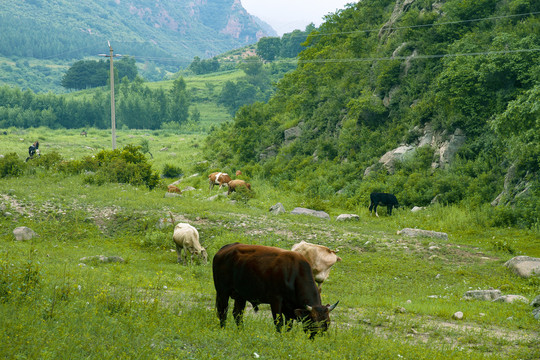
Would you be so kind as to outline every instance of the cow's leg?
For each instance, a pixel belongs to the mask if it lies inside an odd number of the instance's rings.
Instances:
[[[275,300],[270,304],[273,318],[275,326],[277,331],[280,332],[283,325],[284,319],[284,317],[282,313],[282,304],[280,300]]]
[[[225,327],[226,323],[228,308],[229,296],[223,294],[219,292],[217,292],[216,297],[216,304],[217,314],[220,321],[220,325],[222,328]]]
[[[392,205],[388,205],[387,208],[387,212],[389,216],[391,215],[392,211]]]
[[[375,203],[374,208],[376,216],[379,217],[378,212],[377,214],[377,209],[378,203]]]
[[[233,310],[233,316],[237,325],[237,326],[241,327],[243,320],[243,315],[245,308],[246,304],[246,300],[244,299],[236,299],[235,302]]]
[[[370,216],[372,216],[372,212],[374,205],[373,201],[371,201],[370,204],[369,208]]]
[[[184,246],[183,249],[183,264],[186,265],[187,265],[187,261],[189,250],[188,252],[188,248]]]
[[[177,257],[177,262],[180,263],[181,263],[181,255],[183,247],[182,247],[176,243],[175,242],[176,247]]]

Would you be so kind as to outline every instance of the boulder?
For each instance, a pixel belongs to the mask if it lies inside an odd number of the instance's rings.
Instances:
[[[182,195],[178,193],[166,192],[164,196],[165,198],[174,197],[181,197]]]
[[[427,230],[416,229],[410,228],[405,228],[401,230],[396,231],[398,235],[403,235],[413,237],[430,237],[439,238],[444,240],[448,240],[448,236],[446,233]]]
[[[540,295],[536,296],[530,304],[533,307],[538,308],[536,307],[540,308]]]
[[[464,296],[465,299],[476,299],[480,300],[491,301],[501,297],[502,294],[500,290],[470,290],[472,291],[467,291]]]
[[[527,256],[517,256],[507,261],[504,265],[515,273],[521,277],[528,278],[534,276],[540,276],[540,258],[535,258]]]
[[[417,212],[425,209],[425,207],[421,207],[415,206],[411,209],[411,212]]]
[[[519,295],[503,295],[493,300],[493,302],[510,303],[512,303],[518,301],[525,303],[529,303],[529,299],[526,298],[526,297]]]
[[[336,219],[336,221],[359,221],[359,216],[355,214],[340,214]]]
[[[306,215],[313,216],[324,219],[330,219],[330,215],[323,211],[317,211],[315,210],[298,207],[297,207],[291,211],[291,214],[298,215]]]
[[[454,313],[452,317],[453,319],[458,320],[462,320],[464,315],[463,312],[459,311],[455,313]]]
[[[279,214],[286,213],[286,211],[282,203],[278,203],[270,207],[269,211],[273,214],[277,215]]]
[[[125,261],[124,259],[118,256],[113,256],[95,255],[97,256],[84,257],[80,259],[80,262],[85,264],[90,263],[114,263],[118,262],[120,263],[124,263]]]
[[[27,227],[23,226],[24,227],[18,227],[13,230],[13,233],[17,241],[30,240],[33,238],[38,236],[33,230]]]

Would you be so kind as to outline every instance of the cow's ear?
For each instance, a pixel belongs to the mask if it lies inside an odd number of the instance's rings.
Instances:
[[[297,317],[301,319],[304,318],[308,317],[310,314],[310,312],[308,310],[304,309],[295,309],[294,312]]]

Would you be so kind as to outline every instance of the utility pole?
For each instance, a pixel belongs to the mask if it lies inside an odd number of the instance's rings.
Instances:
[[[109,48],[110,52],[110,55],[103,54],[99,54],[99,56],[110,57],[110,81],[111,103],[111,117],[112,139],[112,149],[115,150],[116,148],[116,136],[115,132],[116,128],[115,121],[115,107],[114,84],[114,76],[113,57],[118,56],[120,58],[121,54],[113,55],[113,49],[111,45],[109,40],[108,43]]]

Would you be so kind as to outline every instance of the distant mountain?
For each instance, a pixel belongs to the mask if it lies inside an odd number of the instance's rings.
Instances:
[[[0,56],[58,60],[80,59],[84,57],[106,52],[108,39],[116,53],[134,56],[137,61],[149,61],[159,64],[178,67],[189,64],[195,56],[206,58],[255,42],[263,36],[275,36],[276,32],[267,24],[247,12],[242,6],[239,0],[87,0],[83,1],[61,0],[1,0],[0,5],[0,31],[2,38],[0,45]]]

